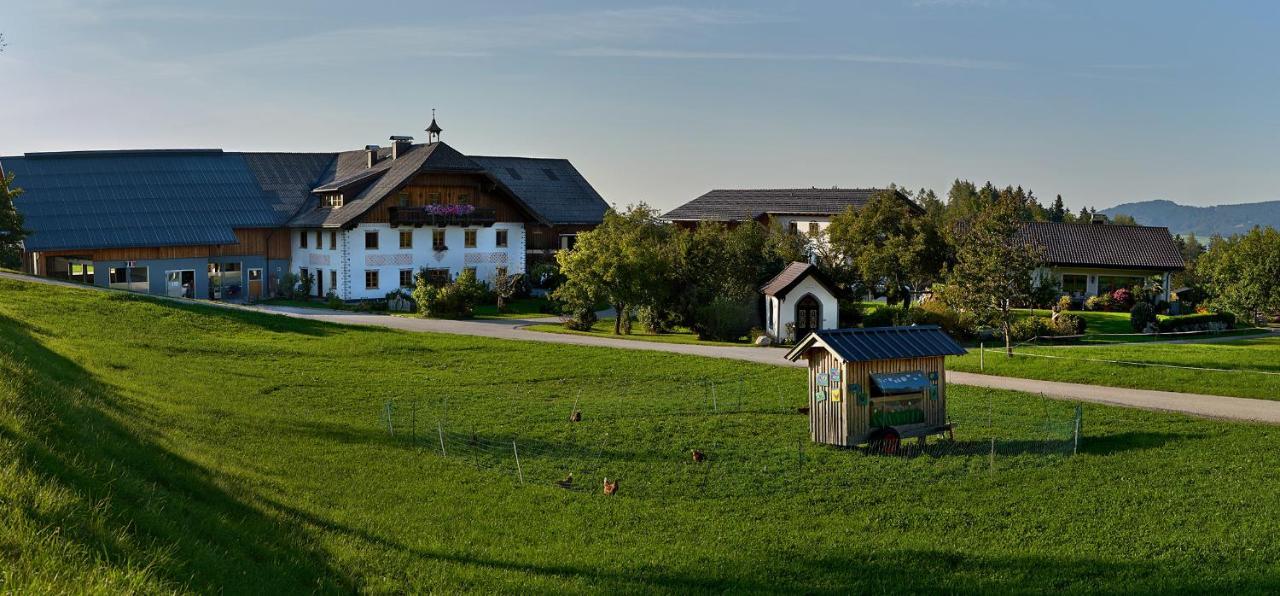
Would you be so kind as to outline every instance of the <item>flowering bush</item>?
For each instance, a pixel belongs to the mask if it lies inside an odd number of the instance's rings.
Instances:
[[[1125,310],[1129,310],[1135,302],[1133,294],[1128,288],[1120,288],[1112,291],[1112,298],[1114,303],[1114,307],[1122,311]]]
[[[423,207],[425,212],[433,215],[442,216],[457,216],[470,215],[475,211],[475,207],[471,205],[430,204]]]

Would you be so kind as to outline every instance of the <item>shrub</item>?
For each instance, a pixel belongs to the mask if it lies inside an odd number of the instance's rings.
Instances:
[[[1152,305],[1146,302],[1139,302],[1134,305],[1130,311],[1130,318],[1131,328],[1136,332],[1145,332],[1148,326],[1155,324],[1157,320],[1155,310]],[[1117,289],[1117,294],[1121,291]]]
[[[904,309],[900,307],[884,305],[877,305],[864,315],[863,324],[864,327],[881,327],[896,326],[906,324],[909,319],[909,313]]]
[[[563,324],[567,329],[579,331],[591,331],[598,318],[593,308],[586,307],[586,308],[579,307],[567,312],[563,320]]]
[[[976,332],[976,326],[970,327],[966,325],[972,318],[967,318],[963,324],[961,313],[948,307],[940,301],[929,300],[911,308],[909,312],[909,323],[917,324],[937,325],[945,332],[957,339],[968,339],[973,337]]]
[[[547,291],[548,293],[553,291],[561,285],[565,279],[561,273],[558,264],[554,262],[545,262],[535,265],[528,273],[528,277],[531,287]]]
[[[1111,311],[1114,307],[1115,302],[1112,294],[1100,294],[1087,299],[1085,303],[1085,309],[1092,311]]]
[[[1235,328],[1236,318],[1232,313],[1225,312],[1223,313],[1208,313],[1165,317],[1158,320],[1157,325],[1160,332],[1165,333],[1184,331],[1208,330],[1215,326],[1227,329]]]
[[[330,290],[326,295],[325,300],[326,300],[326,304],[329,308],[337,310],[344,308],[345,304],[336,294],[334,291]]]
[[[471,316],[476,305],[484,301],[489,293],[487,287],[478,281],[473,271],[465,270],[454,281],[438,287],[431,285],[425,271],[420,271],[417,277],[413,298],[417,304],[419,312],[424,316],[442,318],[465,318]]]
[[[840,301],[838,305],[838,323],[839,327],[844,328],[856,327],[862,324],[864,317],[862,305],[859,302],[850,300]]]
[[[1082,335],[1086,327],[1086,321],[1080,316],[1068,314],[1060,314],[1057,318],[1053,320],[1053,334],[1059,336],[1067,336]]]
[[[1056,305],[1056,310],[1059,312],[1066,312],[1070,310],[1073,304],[1071,296],[1067,295],[1063,295],[1058,298]]]
[[[636,319],[647,332],[655,334],[668,333],[676,327],[679,321],[679,315],[662,309],[649,306],[644,306],[636,310]]]
[[[1134,294],[1128,288],[1120,288],[1115,290],[1111,293],[1112,303],[1112,308],[1121,311],[1125,311],[1131,309],[1135,302]]]
[[[701,340],[734,341],[747,334],[754,323],[754,310],[752,301],[739,300],[718,296],[709,303],[696,308],[693,329]]]
[[[277,295],[287,299],[294,299],[297,294],[298,276],[290,271],[282,274],[279,280],[277,290]]]
[[[1057,335],[1056,330],[1051,320],[1047,317],[1025,317],[1014,322],[1011,328],[1011,336],[1014,341],[1026,341],[1041,336],[1050,336]]]
[[[498,312],[505,312],[507,303],[511,300],[528,295],[529,291],[528,284],[528,279],[525,275],[517,273],[509,275],[501,275],[496,278],[494,283],[493,292],[497,302],[497,308]]]

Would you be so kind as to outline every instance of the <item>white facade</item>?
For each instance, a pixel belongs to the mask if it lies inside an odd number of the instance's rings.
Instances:
[[[811,275],[806,277],[784,294],[773,296],[765,295],[765,329],[770,336],[779,341],[795,341],[802,338],[793,337],[796,318],[796,306],[806,296],[812,295],[820,305],[821,329],[834,329],[838,327],[838,302],[834,295]]]
[[[1169,302],[1171,294],[1171,272],[1166,271],[1136,270],[1055,266],[1039,268],[1035,273],[1034,284],[1039,286],[1042,280],[1051,280],[1065,295],[1069,295],[1076,300],[1083,300],[1104,291],[1146,283],[1153,277],[1160,277],[1161,300]]]
[[[293,231],[291,271],[298,275],[304,268],[311,274],[323,277],[311,293],[321,296],[332,290],[342,300],[380,299],[394,289],[413,286],[401,286],[401,271],[407,271],[410,278],[421,268],[447,269],[452,279],[468,268],[474,268],[480,281],[492,284],[500,269],[512,274],[525,272],[525,231],[523,222],[499,222],[489,226],[393,227],[385,223],[363,223],[351,230],[336,230],[337,246],[331,246],[331,230],[322,230],[320,234],[323,244],[316,247],[316,230]],[[445,250],[434,250],[434,230],[445,230]],[[366,248],[368,233],[377,233],[377,248]],[[411,234],[410,247],[401,248],[401,231]],[[466,246],[467,230],[475,232],[475,247]],[[506,231],[506,246],[498,246],[499,231]],[[307,248],[302,248],[299,235],[309,234]]]

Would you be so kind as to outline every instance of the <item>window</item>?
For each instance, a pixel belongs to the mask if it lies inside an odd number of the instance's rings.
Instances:
[[[450,270],[447,268],[431,268],[427,273],[428,283],[438,286],[447,284],[450,280]]]
[[[496,267],[496,277],[503,277],[507,276],[508,269],[505,267]]]
[[[109,269],[109,286],[113,288],[137,292],[146,292],[149,290],[148,281],[148,267],[124,267],[116,268],[114,267]]]
[[[401,269],[399,272],[399,283],[400,287],[406,288],[414,286],[413,273],[413,269]]]
[[[563,250],[572,250],[576,244],[576,234],[563,234],[559,236],[559,247]]]
[[[1087,275],[1079,275],[1063,274],[1061,284],[1061,290],[1066,294],[1072,296],[1083,296],[1087,291]]]
[[[379,271],[375,270],[365,270],[365,288],[375,290],[379,288]]]
[[[794,221],[788,223],[788,232],[794,234],[798,233],[798,223]]]
[[[330,290],[335,292],[335,295],[337,292],[338,278],[336,270],[330,270]]]
[[[458,202],[461,204],[471,204],[471,195],[468,193],[463,193],[458,196]]]
[[[508,230],[496,230],[496,236],[495,243],[497,247],[508,247]]]
[[[299,271],[299,278],[301,279],[305,279],[307,278],[309,274],[309,270],[306,268],[300,268]]]
[[[318,251],[323,249],[323,238],[321,230],[315,230],[315,247]]]
[[[548,179],[554,181],[558,181],[559,179],[555,172],[548,168],[544,168],[543,172]]]
[[[433,203],[438,203],[441,198],[441,192],[429,192],[428,195],[428,202]]]
[[[299,247],[304,249],[308,248],[308,233],[304,230],[299,232],[300,242]]]
[[[327,203],[329,207],[334,208],[341,207],[343,204],[343,195],[336,193],[327,196]]]
[[[808,232],[810,236],[817,236],[819,233],[819,224],[816,222],[809,222],[808,227]]]
[[[379,233],[376,231],[367,231],[365,235],[365,246],[366,250],[377,250],[379,246]]]
[[[433,250],[438,251],[443,251],[448,249],[445,243],[445,229],[434,229],[432,235]]]
[[[1126,276],[1097,276],[1099,294],[1113,292],[1118,289],[1123,288],[1131,288],[1135,286],[1144,286],[1146,281],[1144,277]]]
[[[475,248],[477,245],[477,230],[471,229],[464,230],[464,248]]]
[[[337,231],[330,231],[330,250],[337,250]]]
[[[413,241],[413,232],[410,230],[402,230],[399,234],[399,247],[402,249],[412,249]]]
[[[399,193],[397,200],[399,207],[405,207],[409,206],[409,193]]]

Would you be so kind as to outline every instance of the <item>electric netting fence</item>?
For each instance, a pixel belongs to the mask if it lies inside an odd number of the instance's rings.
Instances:
[[[1005,465],[1073,456],[1081,447],[1082,408],[1040,396],[1019,396],[1044,404],[1044,416],[1028,416],[1026,406],[1008,414],[989,394],[952,405],[950,417],[956,428],[952,436],[849,449],[811,443],[807,415],[807,388],[802,383],[765,372],[728,378],[679,379],[649,377],[637,382],[616,381],[626,375],[603,375],[600,383],[556,379],[528,383],[519,394],[496,399],[490,408],[476,408],[474,396],[391,400],[379,405],[379,426],[395,444],[413,448],[420,456],[441,458],[448,465],[510,480],[513,485],[555,487],[574,492],[601,493],[607,479],[625,482],[627,493],[730,495],[736,492],[794,491],[811,481],[815,472],[907,458],[949,458],[966,462],[949,468],[967,473],[1000,470]],[[672,386],[683,389],[680,396],[653,393]]]

